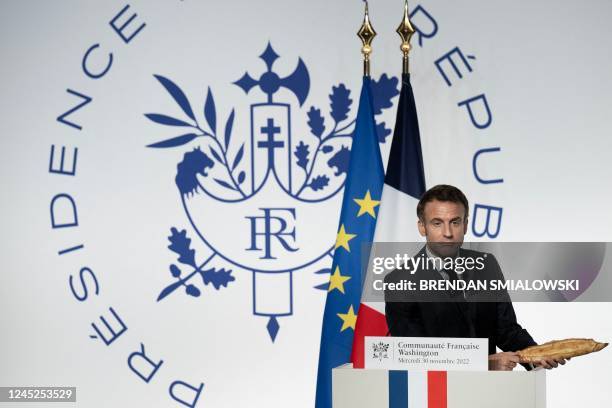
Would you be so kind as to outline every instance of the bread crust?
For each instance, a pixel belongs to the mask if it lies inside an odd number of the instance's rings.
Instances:
[[[522,350],[518,351],[519,357],[522,364],[536,363],[546,359],[566,359],[583,355],[599,351],[606,347],[609,343],[600,343],[592,339],[576,338],[550,341],[542,344],[529,347]]]

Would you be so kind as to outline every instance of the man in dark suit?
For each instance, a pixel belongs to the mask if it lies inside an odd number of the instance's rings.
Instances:
[[[489,369],[494,370],[512,370],[520,362],[516,351],[536,344],[528,332],[517,323],[515,312],[507,292],[487,293],[486,296],[495,296],[496,301],[480,302],[469,301],[478,298],[479,294],[471,291],[447,290],[449,291],[400,293],[387,291],[385,295],[387,322],[391,336],[420,337],[477,337],[489,339]],[[385,277],[385,283],[393,283],[405,279],[414,281],[427,280],[445,280],[453,282],[462,279],[469,281],[474,279],[477,271],[477,279],[504,279],[501,270],[494,256],[461,248],[468,226],[468,202],[464,194],[454,186],[438,185],[424,193],[417,207],[419,233],[426,238],[427,243],[417,256],[432,261],[414,271],[396,269]],[[459,258],[480,258],[483,265],[478,271],[469,270],[459,276],[454,268],[445,267],[449,261]],[[551,359],[542,362],[540,366],[549,369],[565,363],[563,359]],[[496,353],[496,346],[503,351]]]

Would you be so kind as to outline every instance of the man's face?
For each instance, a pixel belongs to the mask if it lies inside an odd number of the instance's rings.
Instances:
[[[418,226],[420,234],[426,237],[429,248],[437,255],[443,257],[452,256],[456,255],[458,249],[463,242],[464,236],[467,231],[467,219],[463,205],[459,203],[434,200],[425,204],[423,219],[418,221]]]

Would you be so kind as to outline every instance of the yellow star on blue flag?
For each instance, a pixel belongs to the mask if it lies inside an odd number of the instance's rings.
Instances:
[[[339,291],[344,294],[345,292],[344,287],[344,283],[352,277],[348,276],[343,276],[340,271],[340,269],[337,265],[334,273],[330,276],[330,280],[329,284],[328,291],[331,291],[335,289]]]
[[[351,239],[355,238],[357,234],[353,234],[347,233],[343,224],[342,224],[337,235],[335,246],[336,251],[340,246],[349,252],[350,252],[350,247],[349,242]]]
[[[359,199],[354,199],[354,202],[358,204],[359,210],[357,216],[358,218],[364,214],[368,214],[374,218],[376,218],[375,207],[380,205],[380,200],[373,200],[371,196],[369,189],[363,198]]]

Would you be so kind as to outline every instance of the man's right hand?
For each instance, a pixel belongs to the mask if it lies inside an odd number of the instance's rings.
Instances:
[[[516,366],[520,360],[518,353],[514,352],[502,352],[494,354],[488,356],[489,368],[490,371],[512,371]]]

